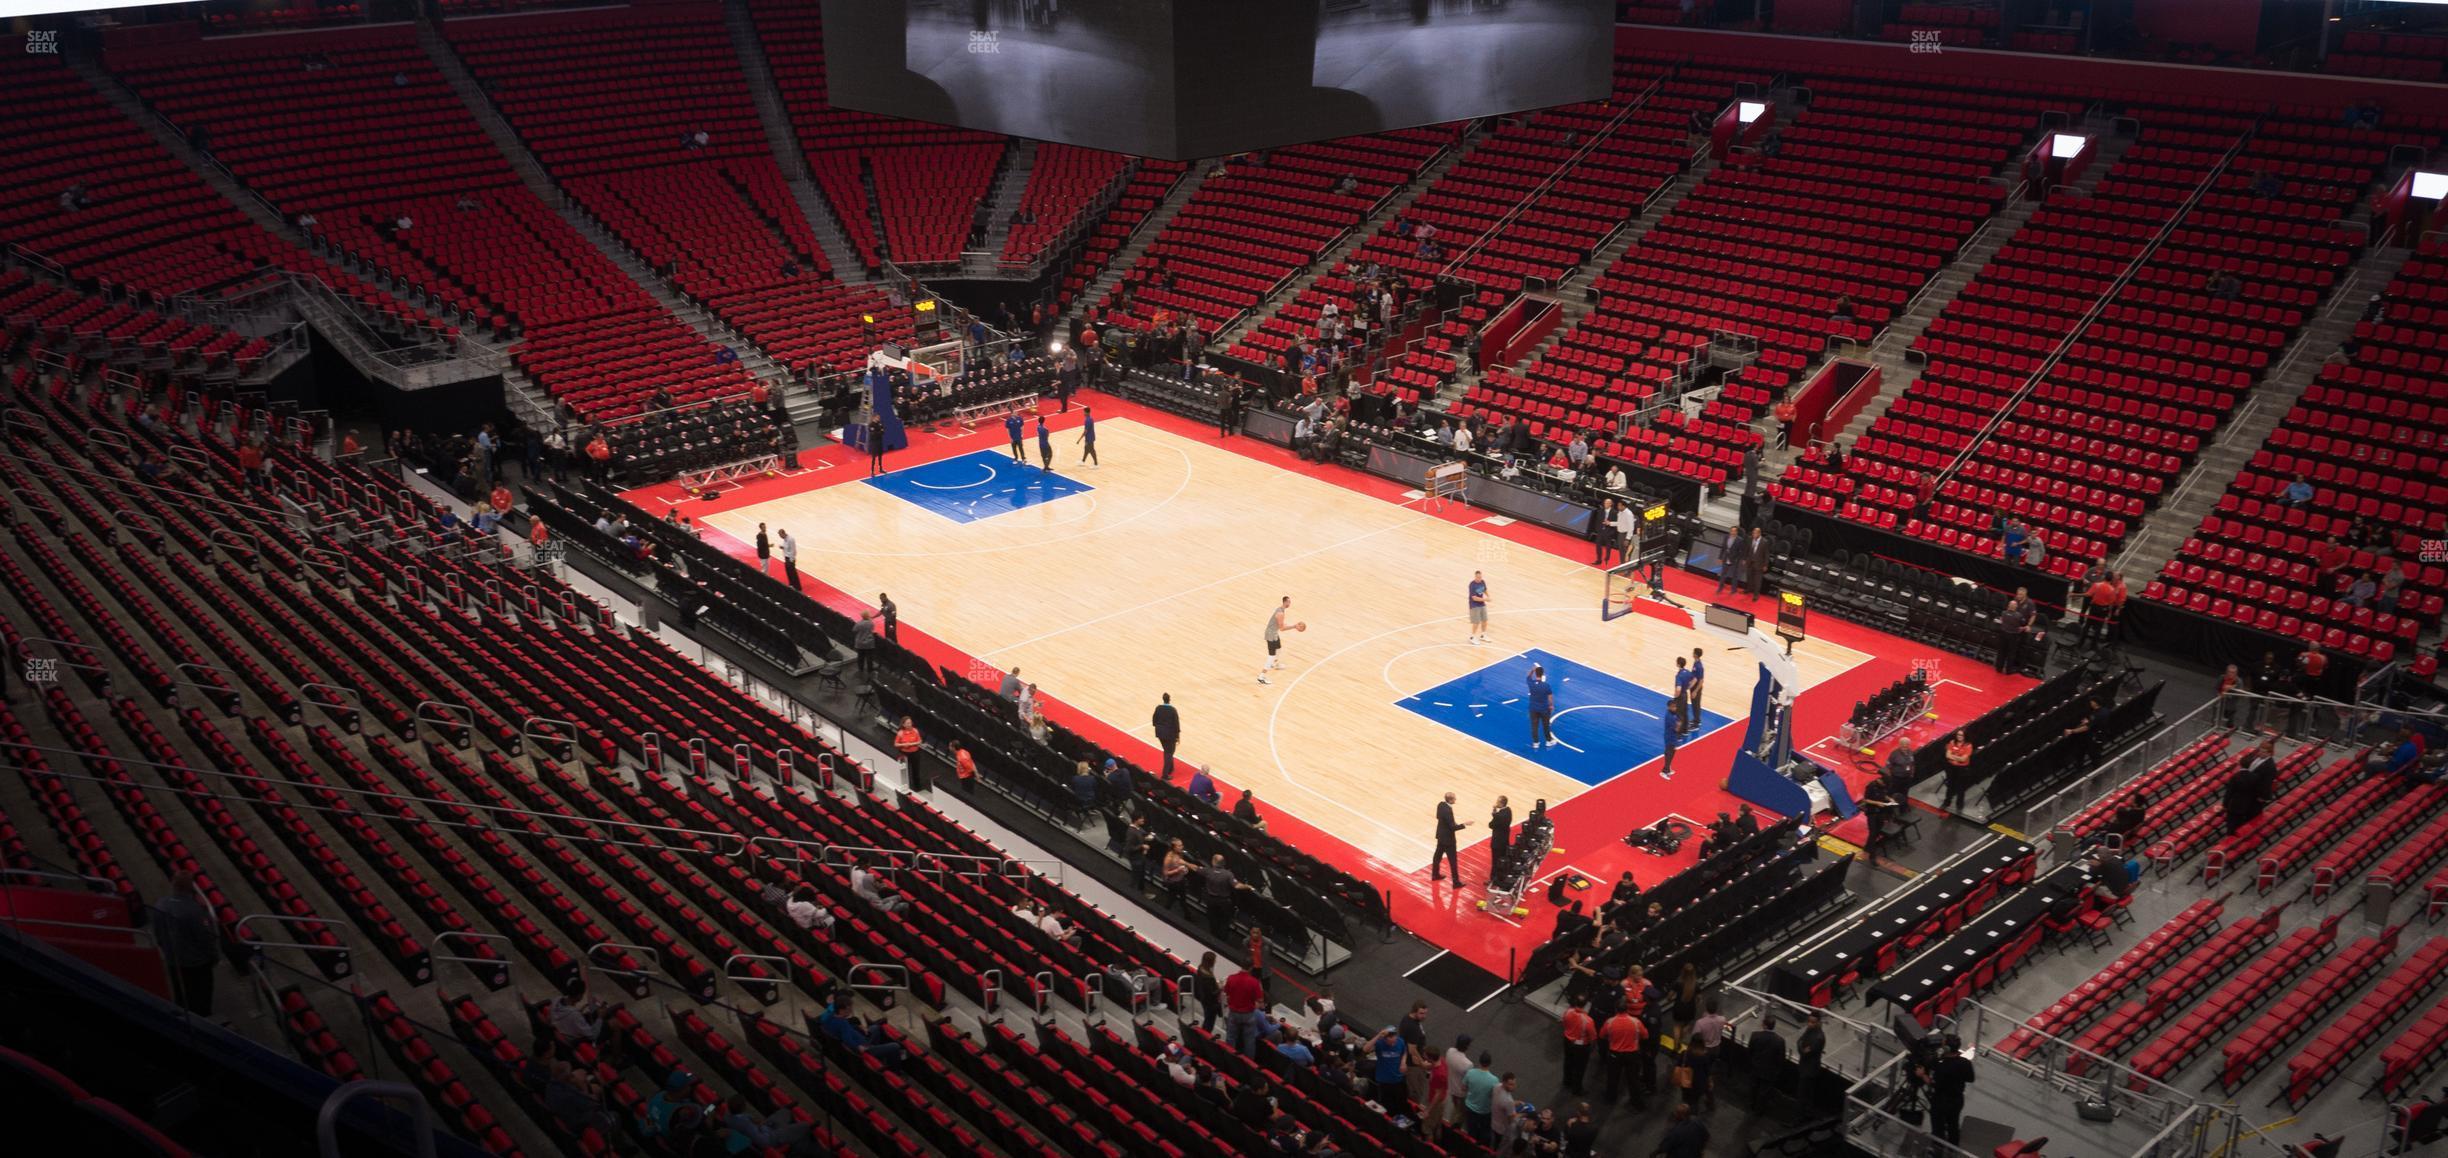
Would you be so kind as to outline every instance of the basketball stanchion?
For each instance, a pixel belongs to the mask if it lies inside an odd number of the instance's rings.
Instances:
[[[1508,947],[1508,970],[1506,976],[1506,987],[1499,992],[1498,1003],[1504,1005],[1520,1005],[1527,1001],[1527,994],[1521,984],[1522,973],[1519,961],[1519,946]]]

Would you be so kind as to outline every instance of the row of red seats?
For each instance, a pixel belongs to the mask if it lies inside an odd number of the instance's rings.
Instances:
[[[701,302],[795,374],[831,374],[857,368],[878,343],[906,339],[911,329],[906,312],[889,310],[881,292],[838,284],[767,148],[744,76],[721,30],[722,12],[713,5],[682,3],[645,8],[451,24],[451,39],[534,152],[583,204],[686,295]],[[969,223],[963,209],[956,233],[965,237]]]
[[[776,85],[814,179],[864,264],[875,270],[888,258],[900,262],[956,261],[979,204],[987,194],[1004,147],[1001,137],[973,130],[901,120],[831,106],[826,88],[822,20],[818,6],[787,0],[752,0],[751,11]]]
[[[1071,228],[1092,201],[1126,176],[1132,175],[1132,159],[1118,153],[1055,142],[1038,143],[1019,208],[1030,220],[1011,223],[1000,258],[1007,263],[1032,261],[1048,245]]]
[[[1366,216],[1373,204],[1408,182],[1456,135],[1453,125],[1285,147],[1234,159],[1223,174],[1211,174],[1116,285],[1091,311],[1092,321],[1134,329],[1149,329],[1159,311],[1196,316],[1208,333],[1219,333]]]
[[[747,374],[680,323],[523,186],[444,80],[406,25],[323,32],[225,47],[206,62],[166,48],[114,51],[110,66],[175,123],[208,131],[214,155],[291,217],[314,217],[312,233],[498,331],[524,337],[512,354],[540,384],[587,414],[633,414],[660,388],[685,401],[746,390]],[[551,357],[554,344],[587,352],[621,351],[618,359]],[[282,100],[261,99],[276,87]]]
[[[2131,1068],[2136,1076],[2128,1084],[2145,1087],[2144,1079],[2161,1083],[2210,1045],[2221,1032],[2260,1009],[2264,1002],[2321,961],[2334,941],[2338,917],[2332,916],[2317,925],[2299,926],[2247,962],[2237,957],[2224,958],[2187,983],[2183,996],[2155,1001],[2153,1008],[2164,1012],[2183,1011],[2134,1056]],[[2258,921],[2230,928],[2256,927],[2263,938],[2274,932],[2280,909],[2272,908]],[[2229,969],[2233,975],[2199,1000],[2177,1005],[2205,986],[2201,982]],[[2232,954],[2250,942],[2245,938],[2223,948]]]
[[[2448,938],[2436,937],[2425,942],[2287,1063],[2289,1077],[2283,1094],[2290,1108],[2298,1109],[2346,1068],[2386,1027],[2448,980]]]
[[[2331,361],[2221,498],[2218,507],[2171,560],[2156,598],[2298,638],[2357,633],[2362,610],[2333,601],[2346,577],[2302,565],[2318,553],[2309,536],[2338,532],[2351,519],[2382,522],[2390,528],[2390,559],[2356,556],[2349,561],[2358,570],[2403,569],[2407,582],[2390,629],[2378,632],[2402,648],[2437,621],[2448,590],[2448,570],[2420,564],[2419,547],[2448,525],[2448,488],[2439,485],[2439,465],[2448,422],[2432,400],[2448,396],[2448,359],[2424,353],[2432,341],[2427,328],[2407,328],[2395,320],[2448,294],[2448,251],[2431,242],[2421,247],[2385,290],[2375,316],[2359,324],[2347,362]],[[2250,576],[2262,590],[2209,593],[2190,569],[2220,544],[2244,548],[2248,556],[2283,548],[2288,565]],[[2315,488],[2308,504],[2281,503],[2285,491],[2299,477]],[[2296,614],[2296,598],[2328,601],[2318,614]]]

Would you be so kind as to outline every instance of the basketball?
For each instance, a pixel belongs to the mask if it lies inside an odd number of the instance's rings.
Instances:
[[[1292,624],[1292,630],[1301,632],[1305,632],[1307,628],[1305,622]]]

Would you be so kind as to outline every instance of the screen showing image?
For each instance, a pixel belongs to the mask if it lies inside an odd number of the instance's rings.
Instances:
[[[1132,0],[906,0],[902,63],[914,81],[934,87],[949,103],[954,124],[1038,140],[1112,143],[1106,147],[1133,153],[1169,143],[1173,117],[1171,21],[1164,5]]]
[[[1155,157],[1184,159],[1601,99],[1610,89],[1613,36],[1610,0],[824,0],[829,100],[838,107]]]
[[[1602,19],[1594,37],[1587,0],[1326,0],[1318,5],[1312,81],[1315,88],[1353,93],[1367,100],[1379,129],[1468,119],[1493,112],[1546,107],[1602,97],[1607,89],[1590,90],[1584,58],[1595,44],[1602,78],[1611,67],[1611,32]]]

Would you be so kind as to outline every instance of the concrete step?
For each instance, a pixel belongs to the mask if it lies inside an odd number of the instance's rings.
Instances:
[[[837,280],[854,283],[867,282],[871,277],[830,209],[809,179],[809,170],[756,29],[746,0],[725,0],[725,21],[770,149]]]
[[[991,267],[1002,252],[1009,237],[1012,217],[1021,205],[1033,168],[1037,142],[1023,138],[1014,138],[1007,144],[1002,163],[986,199],[987,220],[984,235],[976,248],[987,255],[987,264]]]
[[[1075,321],[1123,279],[1127,272],[1203,185],[1209,166],[1204,161],[1194,161],[1188,171],[1172,188],[1165,199],[1142,218],[1096,278],[1083,288],[1066,315],[1066,320]]]

